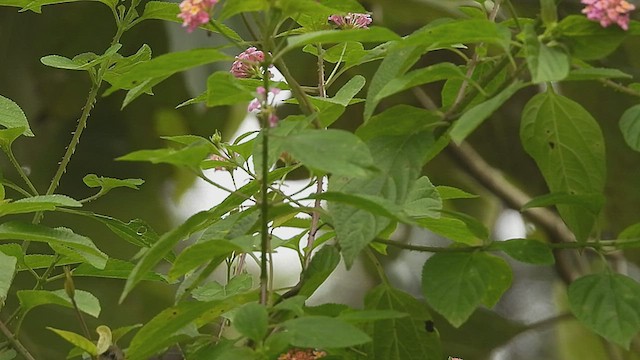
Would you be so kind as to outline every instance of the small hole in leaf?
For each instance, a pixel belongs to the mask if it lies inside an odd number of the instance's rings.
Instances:
[[[554,148],[555,150],[555,143],[553,142],[548,142],[549,148],[553,150]]]
[[[435,330],[435,325],[432,320],[429,320],[425,321],[425,330],[428,332],[434,332]]]

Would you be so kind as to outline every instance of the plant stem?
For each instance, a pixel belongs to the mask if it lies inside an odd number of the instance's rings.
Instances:
[[[36,196],[39,194],[37,190],[32,183],[22,167],[18,162],[10,148],[8,148],[6,152],[10,161],[17,171],[20,176],[24,181],[29,188],[31,192],[32,195]]]
[[[89,93],[75,131],[62,159],[54,176],[46,192],[46,195],[51,195],[56,190],[63,175],[64,174],[73,154],[74,154],[77,146],[78,145],[83,131],[86,127],[90,113],[95,103],[101,82],[100,76],[92,86],[92,87]]]
[[[280,59],[275,61],[275,65],[282,74],[286,81],[289,86],[293,96],[297,99],[302,110],[305,115],[311,115],[315,112],[314,108],[309,99],[307,95],[297,81],[291,74],[288,68],[284,62]]]
[[[366,253],[370,260],[374,266],[382,282],[386,285],[390,287],[391,287],[390,282],[380,262],[376,256],[375,256],[374,252],[371,248],[367,248]]]
[[[474,246],[447,247],[431,246],[408,244],[396,241],[377,238],[372,241],[379,243],[407,250],[435,253],[455,253],[481,251],[502,251],[502,249],[494,247],[491,244]],[[596,250],[601,250],[606,247],[624,247],[625,244],[631,244],[632,242],[614,240],[612,241],[590,241],[582,243],[576,242],[550,243],[543,243],[551,249],[581,249],[579,250],[590,248]],[[634,240],[634,244],[640,244],[640,240]]]
[[[317,234],[320,215],[319,211],[315,210],[312,214],[311,226],[308,234],[307,243],[305,250],[303,269],[306,269],[309,264],[315,240],[316,232]],[[325,98],[327,97],[325,82],[324,61],[323,56],[325,51],[319,43],[316,46],[318,54],[317,58],[318,74],[318,92],[320,97]],[[323,176],[317,176],[316,179],[317,185],[315,193],[320,195],[323,191]],[[314,202],[313,209],[320,209],[321,205],[321,199],[317,198]]]
[[[6,325],[4,322],[0,321],[0,330],[5,336],[15,350],[27,360],[36,360],[31,354],[14,335]]]
[[[268,299],[268,284],[269,280],[267,264],[267,256],[270,247],[268,221],[268,210],[269,206],[268,201],[268,151],[269,125],[266,113],[263,118],[262,165],[261,194],[261,200],[260,204],[261,208],[261,255],[260,292],[260,303],[266,306]]]
[[[261,122],[262,142],[262,154],[261,183],[260,217],[261,225],[261,257],[260,266],[261,270],[260,275],[260,304],[267,305],[269,300],[269,268],[267,263],[271,245],[270,238],[268,221],[269,221],[268,215],[269,205],[268,193],[269,185],[268,181],[269,167],[269,128],[270,130],[269,115],[267,110],[269,99],[269,73],[268,69],[270,64],[264,63],[263,81],[265,92],[264,99],[262,105],[263,110],[260,115]]]

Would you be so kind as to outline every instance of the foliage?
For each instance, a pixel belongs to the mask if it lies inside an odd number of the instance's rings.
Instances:
[[[617,272],[611,253],[640,247],[639,224],[629,226],[615,239],[603,239],[601,229],[610,205],[606,203],[608,158],[604,149],[624,140],[631,151],[640,149],[638,105],[626,109],[619,122],[620,139],[614,140],[602,131],[603,121],[590,113],[585,103],[566,95],[562,88],[575,81],[600,83],[633,97],[640,96],[632,75],[600,61],[616,51],[625,40],[640,34],[640,23],[627,18],[633,6],[623,1],[614,20],[588,6],[589,19],[580,14],[562,15],[555,1],[541,0],[535,18],[520,16],[511,0],[452,2],[444,7],[449,13],[401,35],[355,0],[185,0],[181,3],[99,0],[114,17],[116,30],[105,51],[43,56],[39,61],[53,73],[72,71],[87,77],[91,84],[75,130],[48,187],[43,191],[21,164],[16,144],[47,136],[12,99],[0,95],[0,146],[8,161],[0,179],[0,328],[8,341],[0,343],[0,359],[33,358],[31,347],[23,344],[22,322],[40,306],[66,307],[74,310],[83,334],[59,328],[59,324],[41,324],[71,344],[69,357],[112,358],[145,359],[176,348],[186,359],[289,359],[298,357],[342,359],[441,359],[449,354],[438,328],[464,333],[464,327],[495,306],[516,279],[511,259],[541,267],[555,265],[566,286],[569,312],[584,326],[605,340],[612,359],[631,348],[640,330],[640,286],[637,279]],[[128,220],[95,212],[93,205],[108,194],[145,189],[145,179],[83,174],[83,182],[93,194],[83,199],[59,193],[59,184],[76,152],[95,103],[114,93],[124,92],[121,109],[125,112],[175,75],[206,65],[233,62],[233,71],[215,71],[201,80],[206,92],[174,106],[184,111],[193,106],[254,112],[261,129],[225,142],[219,133],[164,136],[165,148],[136,150],[117,157],[118,161],[169,165],[226,191],[229,195],[216,206],[195,214],[159,235],[145,220],[147,213]],[[518,95],[527,101],[519,113],[519,137],[510,138],[531,157],[548,193],[534,197],[491,167],[468,143]],[[127,301],[142,281],[175,291],[174,302],[140,325],[136,320],[119,329],[102,317],[96,342],[84,316],[100,317],[101,297],[75,287],[81,277],[99,282],[112,278],[125,281],[119,302]],[[177,23],[182,19],[187,30],[207,31],[222,45],[156,54],[147,43],[131,53],[123,35],[152,20]],[[361,260],[376,268],[380,284],[365,294],[361,310],[338,304],[311,305],[308,301],[343,261],[348,270]],[[488,219],[457,204],[496,199],[521,212],[541,231],[501,242],[493,237]],[[382,265],[391,249],[432,253],[421,268],[422,297],[395,288]],[[429,166],[446,153],[452,154],[485,190],[477,196],[450,183],[439,184]],[[72,223],[60,225],[56,214],[95,220],[113,240],[137,248],[137,254],[128,261],[106,250]],[[274,287],[273,253],[286,248],[295,251],[300,263],[299,283],[281,290]],[[449,240],[446,246],[424,246],[395,238],[396,228],[425,229]],[[0,5],[38,13],[65,0],[0,0]],[[229,190],[208,177],[211,172],[244,172],[252,180]],[[302,175],[316,191],[307,197],[287,190],[284,181]],[[291,71],[301,61],[317,75],[317,82],[307,87],[305,76]],[[299,235],[282,240],[273,232],[280,228],[297,228]],[[493,314],[492,321],[504,321],[511,337],[524,330]],[[293,94],[281,108],[273,99],[283,89]],[[213,280],[212,275],[219,267],[227,271],[224,285]],[[32,276],[36,284],[26,289],[17,275]],[[246,262],[254,262],[260,271],[253,282]],[[357,126],[343,126],[350,119],[357,119]],[[132,331],[130,342],[120,339]]]

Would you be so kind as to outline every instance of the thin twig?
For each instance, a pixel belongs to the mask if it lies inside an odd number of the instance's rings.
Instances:
[[[27,360],[36,360],[31,354],[14,335],[10,330],[5,324],[4,322],[0,321],[0,330],[5,336],[14,349],[19,353]]]

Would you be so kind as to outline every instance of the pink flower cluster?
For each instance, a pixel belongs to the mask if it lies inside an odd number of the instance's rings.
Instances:
[[[264,60],[265,56],[263,52],[254,47],[250,47],[235,57],[235,60],[232,65],[230,72],[237,78],[262,78],[262,73],[261,64]]]
[[[356,13],[348,13],[346,16],[334,15],[329,16],[328,21],[332,22],[340,28],[342,29],[367,28],[369,24],[371,24],[372,20],[370,14]]]
[[[582,13],[586,14],[588,19],[599,22],[602,27],[607,27],[612,24],[615,23],[625,30],[628,30],[629,20],[630,22],[629,13],[636,8],[634,5],[625,0],[581,0],[581,3],[587,6],[582,10]]]
[[[307,349],[291,349],[287,353],[279,355],[278,360],[314,360],[323,358],[327,356],[326,352],[317,350]]]
[[[209,22],[211,9],[220,0],[184,0],[179,4],[180,12],[177,17],[181,18],[183,21],[183,27],[187,27],[187,31],[191,32],[198,27]]]
[[[271,100],[272,103],[276,95],[280,93],[280,88],[269,88],[269,94],[267,94],[266,89],[261,86],[255,89],[258,96],[251,101],[248,106],[247,111],[250,112],[258,110],[262,112],[266,112],[269,124],[271,127],[275,127],[278,123],[279,119],[275,113],[275,108],[273,104],[269,104],[269,95],[273,96]],[[263,103],[265,106],[263,109]]]

